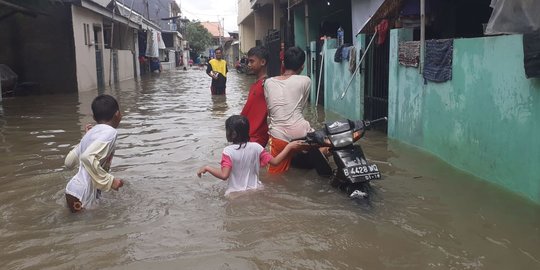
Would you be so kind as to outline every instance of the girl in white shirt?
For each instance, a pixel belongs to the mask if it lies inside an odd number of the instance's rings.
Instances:
[[[259,180],[259,171],[261,166],[263,167],[268,164],[277,165],[284,159],[291,150],[296,150],[306,143],[302,141],[294,141],[288,144],[280,154],[273,158],[259,143],[249,142],[249,123],[246,117],[239,115],[233,115],[226,120],[225,124],[227,141],[232,143],[223,150],[221,162],[221,169],[207,165],[200,168],[197,174],[200,177],[207,172],[222,180],[228,180],[228,188],[224,195],[227,195],[232,192],[243,191],[260,188],[262,184]]]

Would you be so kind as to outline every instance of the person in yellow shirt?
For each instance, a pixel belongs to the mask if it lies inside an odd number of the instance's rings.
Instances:
[[[209,61],[207,67],[206,73],[212,78],[211,91],[212,95],[224,95],[226,90],[226,77],[228,70],[226,61],[222,59],[223,53],[221,48],[217,48],[215,51],[216,58]]]

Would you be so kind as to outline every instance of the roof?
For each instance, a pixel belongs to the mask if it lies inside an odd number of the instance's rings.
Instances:
[[[375,27],[384,19],[390,19],[397,14],[396,10],[400,11],[398,10],[402,7],[403,0],[384,0],[384,1],[371,17],[367,21],[359,32],[366,33],[375,33]]]
[[[221,27],[219,22],[200,22],[202,26],[206,28],[210,33],[213,37],[222,37],[224,36],[220,29]]]

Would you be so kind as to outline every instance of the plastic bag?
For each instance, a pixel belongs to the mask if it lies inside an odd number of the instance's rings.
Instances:
[[[540,29],[540,0],[492,0],[490,6],[494,8],[486,28],[484,34],[488,35],[503,34],[519,34],[528,33]]]

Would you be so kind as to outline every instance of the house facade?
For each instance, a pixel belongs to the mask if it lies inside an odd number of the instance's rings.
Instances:
[[[44,1],[35,6],[35,16],[28,16],[29,12],[19,13],[10,5],[6,9],[14,9],[14,13],[0,22],[0,39],[13,42],[3,43],[0,52],[0,61],[11,67],[19,76],[19,82],[34,86],[34,92],[47,93],[86,91],[111,85],[116,82],[133,78],[139,75],[139,64],[137,52],[139,51],[138,32],[146,28],[160,29],[157,25],[150,22],[131,10],[127,13],[118,1],[65,0],[67,1]],[[22,7],[31,11],[33,7]]]
[[[311,104],[318,103],[328,110],[353,119],[371,119],[388,115],[387,135],[395,140],[416,146],[460,169],[540,204],[540,172],[536,164],[540,163],[539,144],[533,133],[540,128],[536,119],[540,111],[540,78],[528,77],[524,63],[526,58],[524,36],[540,28],[539,20],[531,19],[530,25],[519,25],[521,30],[511,31],[504,29],[497,31],[492,14],[504,14],[504,10],[488,0],[474,1],[355,0],[347,1],[312,1],[292,0],[287,4],[290,15],[288,23],[292,25],[294,45],[305,48],[308,55],[306,74],[312,78]],[[355,61],[336,61],[337,52],[336,29],[341,26],[345,33],[344,42],[355,49]],[[430,45],[451,44],[446,50],[445,67],[432,67],[436,55]],[[432,69],[452,75],[438,82],[430,76]],[[509,8],[511,12],[537,10],[539,3],[527,2],[528,8]],[[487,36],[487,32],[509,35]],[[421,2],[425,8],[421,13]],[[240,31],[240,40],[244,41]]]

